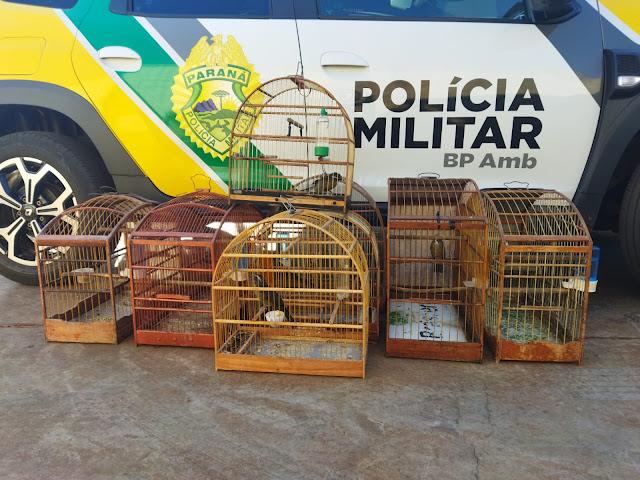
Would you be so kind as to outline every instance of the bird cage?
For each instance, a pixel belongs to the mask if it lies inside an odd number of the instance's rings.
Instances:
[[[551,190],[521,189],[504,189],[483,191],[489,222],[490,268],[486,307],[486,334],[487,342],[495,354],[496,361],[504,360],[581,362],[582,358],[587,313],[592,241],[586,224],[573,203],[562,194]]]
[[[352,212],[345,213],[331,212],[327,212],[327,214],[345,226],[356,238],[362,247],[366,257],[369,274],[369,340],[373,342],[377,341],[379,337],[379,322],[381,298],[381,280],[380,258],[378,250],[378,243],[372,227],[363,217],[356,213]]]
[[[262,215],[251,205],[239,205],[229,206],[227,197],[203,191],[199,191],[170,200],[151,211],[130,235],[129,248],[132,277],[131,289],[132,293],[134,328],[134,337],[137,344],[184,346],[214,348],[211,298],[211,281],[216,262],[229,242],[241,232],[263,219]]]
[[[365,219],[373,229],[378,242],[378,249],[381,263],[384,264],[384,252],[386,248],[386,236],[384,222],[381,212],[372,196],[367,191],[364,187],[355,182],[352,182],[349,206],[348,210],[357,213]],[[333,191],[339,195],[344,195],[349,185],[344,180],[340,180]],[[296,185],[296,189],[305,190],[309,184],[315,183],[319,176],[315,176]]]
[[[335,218],[320,212],[304,210],[295,213],[283,212],[269,218],[246,230],[231,241],[219,260],[214,273],[213,290],[216,369],[359,377],[364,377],[367,348],[369,317],[369,282],[366,256],[356,237]]]
[[[290,76],[269,81],[254,90],[240,107],[232,128],[229,168],[229,190],[231,200],[274,202],[286,201],[298,205],[346,209],[351,192],[355,150],[353,129],[347,112],[331,93],[318,84],[299,76]],[[347,187],[338,193],[337,187],[342,181]]]
[[[129,273],[126,245],[128,235],[147,212],[151,210],[152,204],[138,197],[115,194],[98,196],[65,211],[48,223],[36,239],[38,258],[38,269],[46,339],[50,341],[94,343],[117,343],[130,335],[132,331],[131,310],[131,299],[128,287]]]
[[[391,178],[389,182],[388,240],[387,263],[387,354],[391,356],[460,361],[481,361],[483,356],[484,301],[486,291],[487,259],[487,219],[479,190],[474,181],[465,179],[406,178]]]

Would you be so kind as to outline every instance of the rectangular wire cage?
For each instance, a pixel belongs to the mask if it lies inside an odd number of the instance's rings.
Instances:
[[[238,111],[233,127],[230,145],[229,174],[229,191],[231,201],[289,202],[300,206],[346,209],[351,192],[355,151],[355,143],[353,129],[347,112],[331,93],[316,83],[299,76],[292,76],[272,80],[255,89],[247,98]],[[339,192],[337,188],[340,182],[347,186]]]
[[[483,356],[484,305],[487,269],[487,218],[478,187],[472,180],[424,178],[389,178],[389,193],[387,265],[387,332],[386,351],[389,356],[464,361],[481,361]]]
[[[210,348],[214,347],[211,295],[212,276],[217,260],[231,239],[263,218],[254,207],[246,204],[229,206],[227,197],[203,191],[199,191],[173,199],[157,207],[147,214],[130,236],[129,247],[134,327],[134,337],[137,344],[181,346]]]
[[[61,342],[104,343],[118,343],[132,333],[131,300],[128,287],[129,273],[126,248],[128,235],[152,207],[151,203],[137,197],[115,194],[109,194],[96,197],[63,212],[45,226],[36,239],[39,279],[46,340]]]
[[[267,219],[236,237],[223,252],[214,272],[213,289],[216,369],[358,377],[364,377],[367,351],[369,316],[369,279],[365,254],[360,244],[353,234],[337,220],[323,213],[305,210],[294,213],[283,212]]]
[[[587,226],[574,204],[562,194],[551,190],[521,189],[501,189],[482,192],[489,220],[490,267],[486,307],[487,312],[486,331],[487,342],[495,354],[496,361],[507,360],[573,362],[581,363],[582,359],[587,314],[592,242]]]

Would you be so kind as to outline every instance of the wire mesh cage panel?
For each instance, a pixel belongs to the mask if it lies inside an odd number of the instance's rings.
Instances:
[[[489,220],[490,268],[486,307],[486,341],[495,353],[496,361],[505,360],[581,362],[582,358],[588,302],[588,291],[591,262],[592,242],[587,226],[573,203],[562,194],[549,190],[520,189],[487,190],[483,194]]]
[[[389,182],[389,192],[387,270],[387,354],[392,356],[463,361],[482,361],[483,352],[484,305],[487,269],[487,219],[480,192],[474,181],[466,179],[407,178],[391,178]]]
[[[377,240],[372,226],[360,215],[354,212],[343,213],[333,212],[326,213],[339,222],[349,230],[356,238],[360,244],[365,254],[369,275],[369,340],[373,342],[377,341],[379,337],[380,312],[381,296],[381,278],[380,259]]]
[[[262,215],[252,206],[246,204],[229,206],[227,197],[203,191],[178,197],[153,209],[130,235],[129,249],[132,278],[131,286],[134,318],[134,337],[137,344],[186,346],[210,348],[214,347],[211,295],[212,277],[216,262],[229,242],[239,234],[262,219]]]
[[[37,237],[38,267],[46,339],[50,341],[94,343],[117,343],[132,333],[131,308],[131,299],[128,287],[129,273],[126,247],[128,236],[142,218],[153,207],[150,203],[137,197],[117,194],[109,194],[96,197],[63,212],[49,223]]]
[[[299,76],[292,76],[272,80],[260,86],[250,94],[238,111],[231,136],[229,171],[229,191],[231,200],[280,202],[285,201],[298,205],[332,207],[346,209],[351,191],[355,146],[353,130],[348,114],[339,102],[323,86]],[[336,186],[343,181],[347,187],[338,193]]]
[[[364,377],[367,351],[369,316],[369,276],[366,256],[357,238],[337,220],[323,213],[304,210],[294,213],[283,212],[267,219],[242,233],[230,243],[218,262],[214,275],[213,288],[216,369]]]

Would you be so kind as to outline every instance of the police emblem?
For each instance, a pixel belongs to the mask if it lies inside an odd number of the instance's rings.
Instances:
[[[202,37],[191,50],[190,54],[174,79],[171,98],[174,112],[181,128],[190,139],[207,153],[224,160],[230,148],[230,137],[236,113],[247,94],[260,85],[259,76],[247,59],[239,43],[230,34],[224,42],[222,35],[214,35],[209,43],[208,37]]]

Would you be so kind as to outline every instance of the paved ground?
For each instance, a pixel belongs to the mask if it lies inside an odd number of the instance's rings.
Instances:
[[[584,366],[501,363],[487,362],[483,365],[386,359],[381,344],[369,357],[366,381],[265,374],[214,373],[212,352],[192,349],[137,347],[130,340],[118,346],[45,344],[39,321],[38,291],[0,279],[0,423],[0,479],[237,479],[361,478],[374,479],[416,478],[455,479],[639,479],[640,475],[640,292],[624,273],[615,237],[601,236],[603,269],[600,290],[592,299]]]

